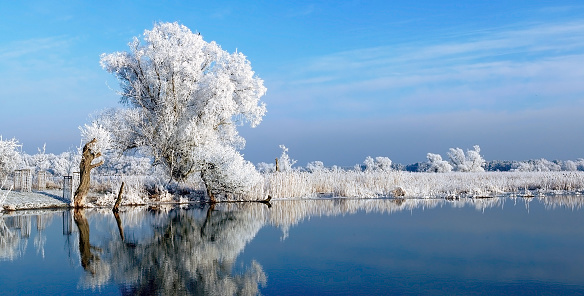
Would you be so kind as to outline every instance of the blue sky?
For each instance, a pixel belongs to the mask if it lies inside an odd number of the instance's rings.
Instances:
[[[257,75],[263,79],[268,90],[263,100],[268,105],[268,114],[256,129],[242,128],[241,133],[247,140],[244,156],[253,162],[271,162],[280,154],[279,143],[289,147],[291,156],[304,166],[308,161],[321,160],[327,165],[351,166],[364,160],[366,156],[386,156],[399,163],[425,161],[427,152],[445,154],[451,146],[469,149],[478,143],[486,160],[575,159],[584,157],[584,4],[580,1],[510,1],[139,1],[4,1],[0,2],[0,134],[5,138],[18,138],[26,152],[33,153],[46,142],[48,152],[58,153],[80,144],[78,126],[88,122],[92,112],[118,105],[117,81],[99,66],[99,54],[127,50],[127,43],[157,22],[178,22],[203,35],[206,41],[215,41],[229,52],[237,50],[247,55]]]

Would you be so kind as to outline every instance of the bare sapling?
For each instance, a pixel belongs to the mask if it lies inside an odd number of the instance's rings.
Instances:
[[[82,153],[82,157],[79,168],[80,168],[80,180],[79,187],[76,189],[74,197],[74,208],[81,208],[85,206],[85,200],[90,188],[90,174],[91,170],[103,164],[104,162],[103,160],[97,163],[93,164],[92,162],[97,158],[101,157],[101,152],[93,152],[93,147],[97,141],[95,137],[92,140],[84,145]]]

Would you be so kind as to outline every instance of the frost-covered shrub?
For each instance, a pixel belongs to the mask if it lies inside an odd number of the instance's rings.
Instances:
[[[558,164],[554,162],[542,158],[540,159],[530,160],[522,162],[518,162],[513,166],[512,171],[529,172],[538,172],[557,171],[561,171],[562,167]]]
[[[376,157],[374,160],[371,156],[367,156],[363,163],[365,167],[365,171],[368,172],[379,171],[384,172],[388,172],[392,170],[392,160],[387,157]]]
[[[293,170],[292,167],[297,161],[293,159],[290,158],[288,154],[288,148],[283,145],[278,146],[282,149],[282,153],[279,159],[278,160],[279,171],[284,172],[290,171]]]
[[[450,148],[448,155],[453,168],[455,171],[464,172],[483,172],[484,170],[485,161],[480,154],[480,148],[478,145],[474,145],[472,150],[467,150],[466,156],[462,149],[458,148]]]
[[[257,170],[261,173],[270,173],[275,172],[276,168],[274,163],[269,163],[261,162],[256,165]]]
[[[21,146],[16,139],[4,140],[3,141],[2,136],[0,136],[0,178],[10,175],[13,171],[23,165],[22,157],[18,150]]]
[[[453,171],[452,170],[452,166],[448,161],[442,160],[442,157],[438,154],[428,153],[427,156],[428,161],[429,165],[427,169],[428,172],[444,173]]]
[[[198,154],[195,159],[201,159],[205,162],[200,164],[201,170],[200,176],[207,188],[211,190],[214,194],[221,194],[223,193],[236,195],[241,198],[247,197],[253,187],[262,181],[262,177],[251,162],[247,161],[233,148],[218,145],[211,151],[204,149],[194,149],[192,152]]]
[[[577,163],[573,161],[569,160],[568,160],[562,163],[562,170],[567,171],[576,171],[578,170]]]
[[[326,171],[326,169],[323,162],[321,161],[312,161],[314,162],[309,162],[306,167],[306,170],[313,173],[317,172],[321,172]]]
[[[77,151],[68,151],[60,154],[56,155],[50,159],[51,169],[49,170],[53,175],[58,176],[69,176],[73,174],[73,172],[79,171],[79,166],[81,159],[81,154]]]

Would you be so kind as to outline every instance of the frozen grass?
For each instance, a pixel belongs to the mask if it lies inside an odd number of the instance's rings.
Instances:
[[[384,172],[380,171],[374,172],[345,171],[341,170],[332,171],[323,170],[315,172],[292,171],[267,173],[263,174],[263,181],[252,187],[249,194],[245,196],[227,196],[223,200],[264,200],[269,194],[274,199],[316,198],[323,197],[374,198],[392,197],[407,198],[453,198],[476,197],[491,197],[507,193],[525,196],[547,193],[580,193],[584,191],[584,172],[472,172],[429,173],[396,171]],[[168,188],[160,193],[155,200],[148,200],[145,187],[161,187],[156,179],[145,176],[137,177],[124,177],[127,187],[123,204],[130,205],[146,204],[152,202],[180,202],[190,198],[199,197],[204,190],[198,182],[193,182],[182,188],[176,187],[172,189],[174,196],[170,194]],[[106,180],[98,177],[94,186],[104,193],[94,204],[101,206],[113,205],[122,178]],[[177,194],[183,190],[190,193]]]
[[[584,190],[584,172],[492,172],[462,173],[458,172],[444,173],[426,173],[397,171],[391,172],[326,171],[312,173],[294,171],[270,173],[265,174],[263,187],[255,186],[253,195],[266,197],[269,193],[273,198],[312,198],[324,195],[340,197],[369,198],[385,197],[432,198],[490,197],[504,193],[524,194],[558,192],[580,192]],[[406,194],[401,197],[400,191]]]
[[[265,173],[262,181],[250,188],[249,194],[242,196],[223,196],[221,200],[237,201],[264,200],[269,194],[274,199],[311,199],[325,197],[369,198],[404,198],[408,199],[427,198],[443,198],[447,199],[493,197],[502,195],[521,196],[542,196],[552,194],[584,194],[584,172],[471,172],[428,173],[396,171],[384,172],[380,171],[366,172],[337,170],[337,171],[322,170],[315,172],[296,171]],[[204,188],[195,180],[187,184],[168,186],[159,179],[149,176],[97,176],[92,177],[92,190],[89,196],[89,206],[110,207],[114,204],[121,182],[126,182],[122,205],[139,205],[169,203],[183,203],[201,200],[206,200]],[[22,209],[40,207],[66,205],[66,201],[59,200],[60,191],[55,191],[43,196],[34,192],[28,195],[7,190],[0,190],[0,205],[12,204],[14,209]]]

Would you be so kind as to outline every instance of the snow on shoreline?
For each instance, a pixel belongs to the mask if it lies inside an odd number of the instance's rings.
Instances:
[[[46,190],[44,191],[23,192],[13,191],[8,192],[6,198],[2,204],[0,210],[17,210],[36,209],[59,208],[65,208],[69,207],[70,203],[62,198],[62,190]],[[7,192],[4,190],[0,190],[0,196],[3,196]]]
[[[584,192],[584,172],[523,172],[443,173],[365,172],[326,172],[312,173],[296,172],[274,173],[264,175],[264,181],[256,186],[254,194],[245,201],[258,200],[257,197],[272,196],[274,200],[334,198],[366,199],[372,198],[429,199],[490,198],[507,195],[522,197],[571,194],[581,196]],[[68,208],[71,201],[63,199],[61,190],[49,190],[26,193],[0,190],[0,210],[16,210],[54,208]],[[204,200],[204,191],[194,189],[186,196],[166,193],[154,199],[145,198],[148,194],[140,189],[145,183],[137,182],[124,193],[123,205],[178,204]],[[115,188],[111,188],[110,193],[90,193],[88,207],[112,207],[117,194],[111,192]]]

